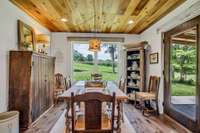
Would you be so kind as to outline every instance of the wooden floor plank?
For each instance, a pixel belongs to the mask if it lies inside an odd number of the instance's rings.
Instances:
[[[158,117],[153,116],[149,117],[144,117],[141,112],[140,110],[136,109],[133,105],[133,104],[128,103],[124,105],[124,111],[127,117],[132,125],[136,131],[138,133],[189,133],[191,132],[173,120],[168,117],[164,116],[166,115],[161,115]]]
[[[124,105],[124,113],[125,113],[128,124],[126,124],[125,123],[125,127],[128,125],[129,128],[128,129],[132,126],[132,127],[135,131],[133,132],[140,133],[189,133],[189,131],[173,120],[169,118],[164,115],[160,115],[159,117],[151,116],[153,117],[144,117],[141,112],[141,111],[137,109],[132,105],[134,104],[127,103],[125,104]],[[65,106],[64,104],[60,104],[52,108],[52,109],[33,125],[33,127],[28,130],[23,132],[24,133],[48,133],[53,130],[53,133],[56,131],[64,131],[60,128],[63,128],[65,119],[63,114],[64,112]],[[62,124],[59,123],[61,122]],[[124,133],[126,132],[121,132]]]
[[[21,133],[49,133],[52,128],[60,117],[64,111],[66,106],[64,105],[66,104],[60,104],[53,107],[53,108],[48,111],[50,112],[48,112],[39,119],[36,123],[32,125],[32,127],[25,131],[21,131]]]

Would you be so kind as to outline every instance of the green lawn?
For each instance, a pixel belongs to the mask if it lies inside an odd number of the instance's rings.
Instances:
[[[74,77],[73,75],[74,80],[85,80],[90,79],[90,75],[91,75],[93,69],[93,65],[79,63],[75,62],[77,63],[74,63]],[[195,91],[195,86],[191,85],[184,84],[178,83],[172,83],[172,89],[171,87],[172,96],[194,96],[196,94]],[[117,73],[113,73],[112,71],[112,67],[108,66],[104,66],[100,65],[98,67],[99,74],[100,72],[103,76],[103,80],[116,80],[117,76]]]
[[[172,96],[194,96],[196,94],[195,89],[196,91],[195,87],[196,86],[184,84],[178,83],[172,83],[171,92],[172,92]]]
[[[88,64],[84,64],[75,62],[74,65],[74,73],[73,73],[74,75],[73,76],[74,80],[85,80],[90,79],[90,76],[93,70],[93,65]],[[102,74],[103,76],[103,80],[116,80],[117,76],[117,73],[113,73],[112,71],[112,67],[110,66],[105,66],[99,65],[98,68],[98,72]]]

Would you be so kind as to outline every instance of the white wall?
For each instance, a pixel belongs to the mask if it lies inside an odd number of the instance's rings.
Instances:
[[[147,79],[149,79],[149,76],[152,75],[156,75],[161,76],[161,80],[159,96],[159,104],[161,114],[163,111],[163,106],[162,106],[164,95],[164,90],[163,77],[162,70],[164,70],[164,58],[163,60],[164,54],[164,50],[162,44],[162,32],[164,32],[186,21],[191,19],[196,16],[200,14],[200,1],[198,0],[188,0],[179,7],[170,13],[162,19],[152,26],[145,31],[140,35],[141,41],[148,41],[151,46],[151,49],[150,53],[158,52],[159,54],[159,63],[157,64],[149,64],[149,61],[147,57],[147,64],[148,68],[147,73]]]
[[[53,32],[51,38],[51,54],[56,57],[56,65],[55,72],[57,72],[61,73],[65,75],[70,75],[71,73],[71,60],[72,56],[71,49],[71,44],[70,46],[68,39],[67,41],[67,37],[93,37],[94,35],[95,34],[87,33],[67,33]],[[97,37],[123,37],[125,42],[125,43],[132,42],[137,42],[140,40],[139,35],[135,35],[121,34],[96,34]]]
[[[8,77],[9,60],[8,58],[9,50],[17,50],[18,46],[17,40],[18,36],[17,29],[17,20],[19,19],[31,26],[35,29],[36,33],[50,34],[50,32],[45,28],[39,24],[21,10],[15,6],[8,0],[0,0],[0,19],[1,17],[0,24],[0,75],[1,73],[0,80],[0,112],[6,111],[7,110],[8,102]]]

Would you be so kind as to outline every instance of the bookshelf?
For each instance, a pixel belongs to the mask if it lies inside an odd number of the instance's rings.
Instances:
[[[126,76],[127,80],[126,87],[126,92],[129,97],[129,100],[134,100],[135,96],[135,91],[143,91],[145,87],[145,55],[144,44],[142,43],[139,45],[134,46],[136,47],[130,47],[126,49]]]

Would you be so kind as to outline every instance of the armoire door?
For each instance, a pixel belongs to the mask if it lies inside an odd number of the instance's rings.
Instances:
[[[54,93],[53,95],[54,91],[53,93],[54,85],[54,72],[55,62],[55,58],[51,58],[49,61],[48,74],[49,74],[48,79],[49,91],[48,95],[49,93],[49,99],[48,102],[49,100],[48,105],[49,103],[48,107],[49,106],[53,105],[53,101]]]
[[[42,77],[41,85],[42,83],[42,87],[40,91],[41,95],[41,115],[45,110],[46,112],[46,103],[45,103],[47,95],[46,97],[46,71],[45,73],[46,69],[46,58],[44,57],[41,58],[42,62],[41,60],[42,67],[41,71],[42,69],[41,73],[42,75],[41,79]]]
[[[33,55],[35,56],[32,56],[32,121],[34,121],[40,116],[39,107],[39,92],[40,94],[39,89],[39,66],[38,68],[39,61],[39,57],[37,55]]]
[[[50,107],[49,100],[50,100],[49,95],[51,89],[49,83],[50,83],[49,79],[50,73],[49,71],[50,67],[51,67],[49,61],[50,63],[50,58],[46,58],[45,61],[45,76],[44,74],[45,78],[45,89],[44,90],[46,95],[46,99],[44,99],[45,104],[45,108],[48,109]]]

